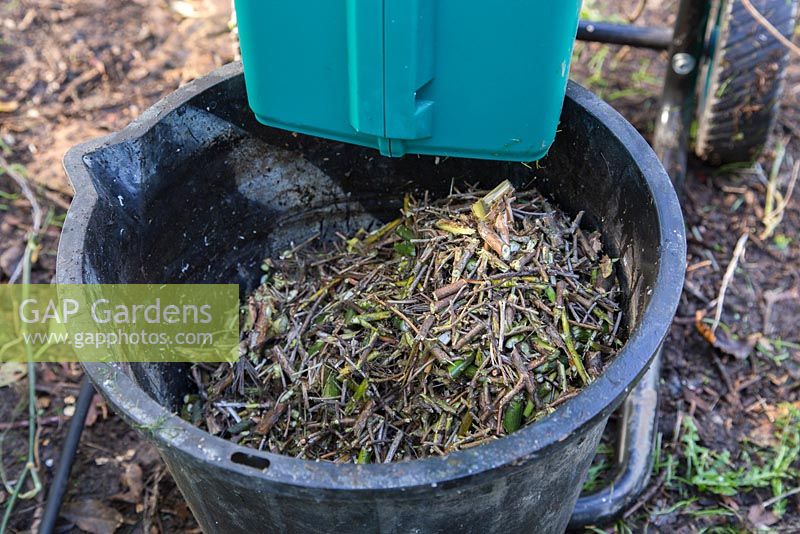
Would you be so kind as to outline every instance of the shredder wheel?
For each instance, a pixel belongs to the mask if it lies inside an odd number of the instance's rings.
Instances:
[[[760,24],[751,15],[740,0],[715,0],[712,5],[708,34],[711,49],[700,73],[695,151],[699,157],[715,165],[753,160],[766,144],[777,117],[789,55],[788,50]],[[752,5],[786,37],[791,39],[795,26],[798,0],[751,0]]]

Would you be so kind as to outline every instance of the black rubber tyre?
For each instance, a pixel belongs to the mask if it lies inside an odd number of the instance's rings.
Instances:
[[[777,116],[789,54],[785,47],[752,17],[740,0],[717,0],[713,3],[709,26],[709,36],[716,30],[716,45],[711,56],[702,67],[699,85],[697,128],[695,151],[698,156],[714,165],[753,160],[767,142]],[[752,5],[762,14],[787,38],[791,38],[795,27],[798,0],[751,0]]]

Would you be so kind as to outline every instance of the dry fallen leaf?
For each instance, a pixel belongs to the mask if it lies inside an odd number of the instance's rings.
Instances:
[[[110,499],[135,504],[140,502],[144,488],[143,479],[143,472],[140,466],[135,463],[130,463],[125,466],[125,470],[121,476],[121,480],[125,487],[127,487],[127,491],[113,495]]]
[[[123,517],[121,513],[114,509],[106,505],[101,501],[94,499],[87,499],[71,502],[63,505],[61,512],[61,516],[78,526],[79,528],[92,534],[112,534],[123,524]]]
[[[604,279],[611,277],[613,273],[613,264],[611,259],[605,254],[600,261],[600,273]]]
[[[778,440],[775,434],[775,429],[773,424],[769,421],[765,421],[758,426],[752,429],[747,436],[748,440],[762,448],[770,448],[778,445]]]
[[[19,102],[15,101],[7,101],[9,102],[0,101],[0,113],[8,113],[16,111],[19,107]]]
[[[721,331],[714,332],[710,327],[702,321],[706,313],[701,310],[697,310],[695,314],[695,327],[704,339],[715,348],[729,355],[741,360],[746,359],[754,349],[756,345],[763,336],[759,333],[750,334],[745,340],[736,340],[728,337],[728,335]]]
[[[717,341],[714,346],[721,351],[738,359],[743,360],[749,356],[753,350],[761,336],[761,334],[755,333],[757,334],[752,334],[743,340],[738,340],[730,339],[724,336],[717,336]]]
[[[95,394],[86,417],[85,426],[90,427],[94,425],[99,417],[98,408],[103,415],[104,420],[107,416],[107,410],[105,402],[99,394]]]
[[[724,505],[736,513],[740,509],[740,505],[733,497],[729,496],[722,496],[722,501]]]
[[[763,413],[765,417],[760,418],[760,424],[751,430],[747,437],[750,441],[761,447],[767,448],[777,446],[779,441],[775,427],[774,422],[789,415],[790,405],[800,410],[800,401],[792,403],[780,403],[776,405],[765,405],[763,409]]]
[[[775,514],[770,511],[765,509],[763,505],[757,504],[750,507],[747,517],[749,523],[754,527],[759,530],[766,528],[776,523],[779,519]]]
[[[782,402],[776,405],[768,405],[764,408],[764,412],[771,421],[786,417],[790,414],[790,406],[800,410],[800,401],[793,402]]]
[[[13,384],[25,377],[27,373],[27,368],[26,364],[15,362],[7,362],[0,365],[0,388]]]

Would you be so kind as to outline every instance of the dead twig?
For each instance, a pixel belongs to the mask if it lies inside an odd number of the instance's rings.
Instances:
[[[639,0],[639,2],[633,11],[627,15],[629,23],[633,23],[640,18],[646,8],[647,4],[647,0]]]
[[[0,156],[0,167],[4,169],[7,174],[15,181],[30,204],[32,212],[32,227],[31,229],[34,234],[38,234],[41,229],[43,214],[41,207],[33,191],[30,187],[28,180],[20,173],[15,170],[1,154]]]
[[[785,194],[781,195],[777,190],[777,177],[773,178],[771,177],[767,192],[768,196],[765,205],[765,212],[762,221],[765,227],[759,238],[763,240],[771,236],[783,219],[784,213],[790,201],[800,173],[800,159],[794,163],[792,174]]]
[[[800,487],[797,487],[784,493],[767,500],[762,503],[762,507],[766,508],[771,506],[782,500],[797,494],[800,494]]]
[[[800,56],[800,48],[783,35],[774,25],[755,8],[749,0],[741,0],[743,5],[750,15],[786,48],[795,55]]]
[[[0,423],[0,431],[3,431],[11,429],[18,429],[27,428],[31,425],[29,420],[21,420],[17,421]],[[43,426],[43,425],[60,424],[68,420],[67,418],[60,416],[52,416],[39,419],[38,425]]]
[[[637,512],[640,509],[655,495],[661,490],[666,480],[667,471],[666,469],[661,472],[656,480],[650,487],[636,502],[631,508],[624,512],[623,519],[627,519]]]
[[[733,255],[724,275],[722,281],[716,302],[716,306],[714,320],[711,329],[712,333],[716,331],[720,321],[726,292],[734,276],[735,270],[741,258],[745,251],[745,246],[750,234],[744,233],[738,240],[734,249]]]
[[[32,215],[32,225],[28,236],[38,236],[41,230],[43,215],[42,209],[37,199],[26,178],[20,173],[15,170],[1,154],[0,157],[0,166],[17,184],[25,198],[27,199],[31,207]],[[19,278],[22,273],[25,254],[15,268],[9,280],[9,284],[15,283]]]

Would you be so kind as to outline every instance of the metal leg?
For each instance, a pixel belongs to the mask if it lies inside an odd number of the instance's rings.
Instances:
[[[681,0],[669,55],[669,62],[654,137],[653,148],[665,167],[679,195],[683,189],[686,172],[689,133],[695,112],[695,93],[699,70],[705,47],[706,28],[710,9],[710,0]]]

